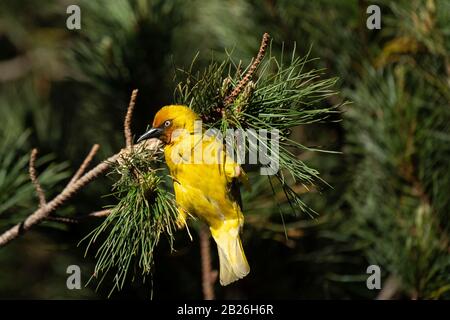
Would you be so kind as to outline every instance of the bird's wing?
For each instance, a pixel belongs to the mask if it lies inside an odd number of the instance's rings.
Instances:
[[[224,162],[223,160],[224,167],[224,171],[228,181],[231,182],[236,179],[238,183],[239,182],[242,183],[247,190],[251,190],[251,188],[247,174],[245,172],[240,165],[233,160],[228,154],[228,153],[224,151],[223,153],[224,155]]]
[[[240,185],[239,181],[235,178],[234,177],[229,185],[229,192],[230,198],[234,201],[238,203],[238,204],[242,211],[243,210],[243,206],[241,194],[240,189]]]
[[[233,160],[225,150],[222,154],[224,158],[223,163],[224,172],[226,176],[228,184],[229,193],[232,199],[237,202],[242,210],[243,208],[242,203],[242,199],[240,191],[240,187],[241,183],[248,191],[252,189],[251,188],[247,174],[245,172],[240,165]]]
[[[213,136],[205,136],[199,137],[203,140],[201,145],[198,144],[199,136],[192,136],[191,144],[192,152],[197,147],[201,147],[203,156],[202,161],[206,164],[213,164],[217,166],[219,176],[223,178],[227,188],[231,200],[236,201],[242,208],[242,204],[240,192],[240,184],[244,185],[247,190],[251,189],[248,177],[241,167],[229,154],[225,149],[221,140]]]

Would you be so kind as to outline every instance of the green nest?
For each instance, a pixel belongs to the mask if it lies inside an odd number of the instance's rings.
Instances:
[[[151,274],[154,263],[153,252],[159,241],[162,234],[166,234],[172,249],[177,213],[173,194],[168,190],[163,174],[164,170],[158,168],[159,159],[154,151],[147,150],[143,146],[139,146],[114,164],[112,174],[118,174],[119,178],[113,187],[113,194],[120,202],[111,209],[111,212],[103,222],[85,238],[91,238],[87,249],[105,234],[106,238],[97,250],[96,257],[97,261],[93,278],[97,278],[100,274],[99,286],[110,271],[115,272],[114,279],[114,284],[110,294],[116,289],[122,289],[131,270],[136,266],[141,270],[143,278]]]

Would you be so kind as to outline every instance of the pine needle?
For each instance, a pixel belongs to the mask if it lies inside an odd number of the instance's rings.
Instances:
[[[159,158],[154,152],[141,147],[130,151],[128,155],[122,158],[114,168],[112,173],[118,174],[119,178],[113,187],[113,195],[119,200],[118,204],[111,209],[110,215],[93,231],[84,239],[89,239],[89,244],[87,250],[103,236],[107,237],[97,250],[96,255],[97,261],[93,277],[97,278],[102,275],[99,281],[99,286],[106,274],[111,272],[114,276],[114,284],[110,292],[122,289],[127,279],[134,276],[130,274],[134,266],[138,267],[144,279],[152,273],[154,262],[153,254],[162,234],[166,235],[172,250],[177,212],[174,198],[165,185],[163,169],[158,168]]]
[[[295,48],[292,53],[290,61],[286,62],[273,56],[270,49],[269,55],[260,62],[259,71],[253,73],[253,79],[249,81],[232,102],[228,102],[230,95],[242,81],[252,64],[242,71],[239,64],[235,63],[230,54],[226,60],[220,63],[213,61],[202,71],[193,72],[194,61],[189,70],[179,70],[178,75],[179,81],[174,96],[176,103],[187,105],[200,115],[206,126],[219,129],[225,137],[227,129],[252,129],[256,131],[263,129],[269,132],[279,130],[279,161],[280,171],[276,176],[294,212],[302,211],[311,216],[315,215],[314,211],[309,209],[283,177],[285,171],[291,178],[291,184],[302,184],[307,188],[317,182],[324,182],[319,176],[319,172],[301,161],[292,150],[303,151],[327,151],[319,149],[310,148],[290,139],[291,130],[295,127],[325,121],[333,114],[338,113],[338,106],[330,106],[325,100],[336,94],[333,88],[336,83],[337,78],[321,79],[322,70],[313,70],[305,71],[305,66],[313,60],[309,58],[309,53],[303,58],[296,56]],[[258,135],[256,137],[257,145],[267,147],[267,153],[272,154],[272,146]],[[245,147],[245,152],[249,150],[251,146],[247,143]]]

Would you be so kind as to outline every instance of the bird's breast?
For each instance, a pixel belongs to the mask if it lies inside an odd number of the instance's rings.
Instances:
[[[166,160],[170,173],[174,180],[174,188],[177,203],[190,213],[205,219],[211,225],[223,223],[224,220],[230,218],[234,219],[238,216],[243,216],[238,204],[229,194],[229,182],[226,175],[224,163],[212,160],[218,159],[217,155],[220,154],[220,145],[210,141],[199,145],[199,139],[195,136],[189,136],[165,147],[164,151]],[[201,156],[197,153],[200,150],[194,148],[200,148]]]

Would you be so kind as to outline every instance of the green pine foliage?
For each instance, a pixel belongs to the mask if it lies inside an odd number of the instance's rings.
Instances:
[[[434,159],[434,154],[427,154],[425,159],[421,160],[422,129],[424,134],[430,130],[426,128],[429,120],[422,121],[422,114],[428,114],[432,119],[434,114],[445,115],[439,106],[432,106],[432,100],[423,100],[410,94],[405,86],[405,77],[410,79],[415,76],[402,66],[397,66],[395,72],[389,69],[384,72],[369,70],[364,82],[348,94],[356,106],[349,108],[345,125],[346,129],[353,134],[349,134],[348,152],[357,164],[354,169],[355,174],[346,197],[353,211],[358,213],[351,221],[351,232],[363,246],[369,261],[384,266],[390,274],[401,277],[402,288],[414,296],[426,298],[438,298],[449,290],[450,258],[448,254],[448,234],[445,230],[447,222],[442,223],[441,216],[448,216],[448,209],[440,210],[441,203],[435,209],[432,204],[442,199],[438,193],[434,196],[428,195],[436,179],[428,182],[428,187],[421,181],[427,181],[428,177],[420,176],[426,169],[418,169]],[[448,165],[437,161],[431,171],[444,169]],[[435,139],[434,145],[440,145],[440,141],[431,135],[425,139],[429,144]],[[364,112],[360,112],[357,108],[364,108]],[[439,178],[445,179],[445,175]]]
[[[210,124],[220,129],[248,126],[249,119],[263,120],[282,131],[290,159],[306,171],[296,182],[286,173],[286,181],[306,205],[320,214],[316,217],[280,215],[291,210],[283,189],[275,179],[260,178],[251,171],[252,191],[243,193],[246,222],[243,238],[252,268],[251,276],[232,289],[216,287],[216,297],[305,298],[375,298],[380,292],[366,288],[367,265],[378,264],[382,271],[382,289],[390,277],[397,280],[394,298],[449,299],[449,258],[450,124],[449,103],[450,2],[446,0],[356,1],[257,0],[163,1],[138,0],[100,1],[78,1],[82,11],[82,30],[69,32],[64,25],[66,5],[59,1],[50,1],[44,6],[26,0],[0,2],[0,68],[14,61],[26,61],[15,73],[0,71],[0,119],[7,119],[0,130],[0,206],[8,207],[0,214],[0,222],[5,228],[37,208],[37,200],[28,178],[27,163],[30,150],[34,146],[42,150],[38,166],[41,183],[49,196],[58,191],[67,168],[57,164],[69,159],[74,172],[92,143],[101,143],[99,158],[109,155],[123,148],[123,118],[131,89],[139,89],[132,132],[142,133],[159,107],[176,102],[186,103],[201,112],[221,103],[224,94],[241,79],[250,60],[258,50],[260,36],[266,31],[274,38],[270,53],[259,68],[252,85],[232,105],[225,120],[212,113]],[[44,297],[73,298],[75,293],[60,289],[66,264],[55,258],[63,249],[70,263],[83,262],[94,271],[95,258],[75,252],[75,244],[101,222],[94,221],[57,233],[47,221],[2,253],[2,274],[14,274],[25,283],[37,282],[27,266],[48,272],[34,289],[13,283],[4,276],[0,281],[0,295],[7,297]],[[170,259],[156,252],[155,297],[170,298],[201,297],[197,242],[182,241],[174,244],[179,250]],[[83,214],[121,201],[100,197],[112,189],[107,179],[92,184],[78,195],[67,214]],[[300,92],[308,93],[296,85],[301,83],[297,71],[282,73],[293,66],[302,67],[301,77],[308,76],[323,89],[329,89],[321,79],[338,79],[335,86],[340,92],[315,102],[311,95],[307,105],[291,104]],[[134,267],[139,267],[139,243],[121,292],[114,292],[114,297],[129,296],[148,297],[148,292],[128,284]],[[382,13],[381,30],[368,30],[366,9],[369,4],[379,4]],[[277,101],[277,74],[292,80],[285,84],[293,94]],[[194,66],[178,73],[173,83],[174,66],[187,66],[199,50]],[[274,117],[278,103],[284,104],[289,121]],[[316,181],[319,174],[331,187],[311,187],[309,178]],[[136,277],[151,264],[142,260]],[[125,269],[127,261],[118,259],[114,267]],[[310,150],[333,150],[341,153],[328,155]],[[108,235],[103,231],[92,250]],[[54,249],[53,257],[46,248],[51,241]],[[319,57],[295,62],[296,57]],[[112,221],[105,230],[111,231],[117,225]],[[98,291],[98,297],[106,297],[109,292]],[[291,59],[294,42],[297,54]],[[51,152],[55,155],[54,161],[46,157]],[[326,123],[314,121],[327,116]],[[246,112],[235,113],[239,105]],[[268,109],[259,109],[264,100]],[[130,199],[125,192],[119,198]],[[293,127],[290,134],[285,126]]]
[[[128,155],[121,158],[119,162],[114,164],[111,173],[119,177],[113,186],[113,195],[119,202],[111,208],[111,212],[101,224],[85,238],[89,243],[87,249],[103,237],[95,255],[97,260],[93,277],[100,279],[98,285],[102,283],[108,272],[113,272],[113,283],[109,296],[116,290],[121,290],[127,280],[134,279],[135,274],[140,272],[144,279],[152,273],[154,262],[153,254],[162,234],[166,235],[173,251],[173,243],[176,226],[177,211],[174,196],[166,186],[164,176],[160,171],[164,169],[156,167],[160,161],[157,151],[150,151],[141,145],[135,149],[131,150]]]
[[[299,160],[290,149],[295,148],[303,150],[308,148],[290,139],[290,130],[296,126],[325,120],[328,115],[336,112],[334,107],[323,108],[317,107],[317,103],[334,94],[333,87],[335,79],[320,79],[319,71],[313,70],[303,74],[302,69],[309,59],[296,57],[294,52],[291,59],[286,65],[271,55],[263,63],[258,74],[229,105],[225,104],[227,98],[242,79],[250,66],[241,71],[231,58],[219,63],[214,61],[202,72],[192,73],[192,63],[190,71],[181,73],[186,78],[179,83],[175,92],[175,102],[188,106],[195,110],[210,128],[221,129],[224,136],[228,129],[252,129],[259,134],[259,130],[280,132],[280,154],[276,155],[277,150],[271,150],[272,143],[257,136],[257,146],[252,146],[248,140],[246,147],[258,150],[258,145],[265,144],[270,155],[279,156],[280,173],[276,175],[286,197],[294,212],[304,211],[309,213],[314,211],[308,208],[293,188],[293,184],[303,184],[307,189],[318,177],[318,172]],[[91,244],[95,243],[102,234],[107,234],[96,254],[97,261],[94,273],[95,277],[101,276],[100,284],[109,271],[114,270],[114,285],[111,291],[123,288],[126,279],[133,276],[133,272],[129,276],[130,267],[136,262],[144,277],[151,274],[154,262],[153,253],[162,233],[167,234],[172,249],[174,235],[173,235],[177,213],[171,188],[164,185],[157,168],[160,159],[152,154],[142,146],[122,158],[112,171],[119,174],[119,179],[113,186],[114,194],[118,201],[105,221],[88,236]],[[292,182],[290,186],[282,172],[289,174]],[[272,192],[276,192],[269,177],[265,182],[272,185]]]
[[[7,119],[0,128],[0,217],[0,226],[6,227],[21,221],[29,214],[38,207],[39,201],[34,187],[31,183],[28,171],[28,167],[31,151],[36,145],[32,144],[32,133],[42,139],[52,140],[53,136],[46,129],[54,120],[50,117],[42,117],[48,114],[49,108],[41,105],[41,109],[35,108],[40,101],[26,81],[20,88],[16,85],[6,87],[1,91],[0,104],[5,107],[0,108],[0,119]],[[48,196],[54,195],[60,183],[69,177],[68,162],[57,162],[54,154],[46,153],[38,155],[36,166],[39,181]],[[30,127],[25,124],[29,121]]]
[[[448,21],[443,20],[448,13],[448,3],[441,1],[426,1],[400,5],[395,3],[391,5],[394,16],[387,20],[385,35],[391,37],[374,60],[375,67],[365,66],[360,77],[354,80],[355,88],[347,90],[347,97],[355,103],[346,113],[344,121],[348,142],[346,150],[355,165],[353,177],[345,197],[353,213],[352,219],[344,224],[352,224],[350,235],[357,237],[369,262],[383,266],[388,273],[399,279],[401,290],[411,297],[435,299],[449,296],[449,275],[450,267],[448,218],[450,219],[448,190],[450,179],[448,174],[449,164],[445,159],[450,155],[448,146],[450,118],[448,88],[448,49],[444,44],[449,35],[445,28]]]
[[[248,140],[245,141],[245,154],[251,149],[257,150],[261,146],[267,147],[267,154],[278,159],[280,171],[275,176],[282,187],[286,197],[296,213],[300,211],[314,213],[294,190],[293,185],[302,184],[306,189],[319,181],[319,172],[299,159],[296,154],[303,151],[325,151],[311,148],[291,139],[290,135],[293,128],[318,122],[325,122],[332,114],[337,113],[337,106],[323,105],[323,101],[335,95],[334,87],[336,78],[321,78],[322,70],[306,70],[305,65],[312,62],[308,56],[298,57],[294,49],[288,61],[283,61],[283,52],[278,59],[270,51],[268,56],[262,61],[257,72],[230,105],[225,104],[226,99],[245,76],[252,64],[242,69],[242,62],[237,63],[230,55],[222,62],[213,61],[202,71],[193,72],[195,59],[188,70],[178,70],[179,83],[175,91],[175,102],[188,106],[201,116],[206,126],[220,130],[225,138],[229,129],[253,130],[246,132]],[[276,133],[279,140],[278,150],[273,149],[273,143],[259,135],[261,129],[271,133]],[[253,131],[256,136],[251,136]]]

